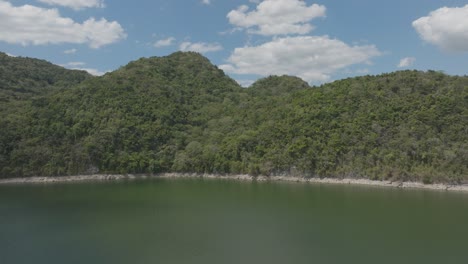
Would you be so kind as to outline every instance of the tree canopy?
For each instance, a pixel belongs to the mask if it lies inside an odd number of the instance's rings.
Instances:
[[[6,102],[13,98],[18,99],[23,98],[27,98],[33,95],[42,94],[49,91],[54,88],[65,88],[70,87],[79,83],[92,76],[84,71],[66,69],[43,60],[19,57],[13,57],[1,52],[0,53],[0,102]]]
[[[14,69],[15,74],[10,74],[11,67],[0,66],[0,92],[15,91],[20,87],[32,95],[19,99],[11,96],[0,110],[0,177],[44,175],[70,175],[100,172],[105,173],[140,173],[187,172],[228,174],[247,173],[253,175],[301,175],[307,177],[346,177],[401,180],[415,180],[427,182],[460,182],[468,180],[468,77],[449,76],[439,72],[403,71],[380,75],[351,78],[313,87],[295,76],[271,76],[258,81],[248,88],[242,88],[207,59],[199,54],[191,52],[178,52],[165,57],[142,58],[102,77],[91,77],[83,72],[71,71],[38,60],[8,57],[8,63],[23,65]],[[38,92],[50,86],[55,87],[46,93]]]

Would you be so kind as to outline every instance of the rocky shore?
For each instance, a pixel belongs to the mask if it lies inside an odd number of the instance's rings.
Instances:
[[[327,178],[309,178],[285,176],[271,176],[273,177],[259,176],[255,177],[248,175],[231,175],[227,176],[223,175],[203,174],[166,173],[154,175],[110,174],[82,175],[71,176],[51,177],[39,177],[17,178],[0,179],[0,185],[11,184],[36,184],[86,182],[91,181],[106,181],[129,180],[133,180],[153,178],[163,178],[167,179],[188,178],[219,179],[231,180],[252,181],[264,182],[269,181],[293,182],[317,184],[337,184],[358,185],[373,186],[388,187],[406,189],[423,189],[449,191],[468,192],[468,185],[429,184],[425,184],[418,182],[403,182],[379,181],[364,179],[353,179],[347,178],[343,179]]]

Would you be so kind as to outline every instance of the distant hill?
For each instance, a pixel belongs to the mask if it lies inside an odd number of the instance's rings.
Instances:
[[[438,72],[403,71],[375,76],[366,76],[346,79],[312,88],[300,78],[289,76],[272,76],[259,80],[249,88],[242,88],[201,54],[190,52],[178,52],[165,57],[142,58],[101,77],[87,78],[66,89],[59,89],[41,96],[33,96],[3,112],[0,123],[0,177],[43,175],[70,175],[100,172],[121,173],[191,172],[224,174],[247,173],[254,175],[302,175],[308,177],[346,177],[456,183],[468,180],[468,77],[449,76]]]
[[[249,92],[254,95],[261,96],[276,96],[280,95],[294,92],[300,90],[310,88],[310,86],[303,80],[297,77],[284,75],[282,76],[270,76],[259,80],[252,84],[249,88]]]
[[[0,52],[0,102],[4,102],[12,99],[19,99],[26,98],[33,95],[41,94],[52,88],[63,88],[75,85],[92,76],[84,71],[70,70],[50,63],[46,61],[32,58],[14,57],[8,55],[4,53]]]

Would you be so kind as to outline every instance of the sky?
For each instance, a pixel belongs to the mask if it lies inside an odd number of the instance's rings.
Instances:
[[[243,86],[248,86],[257,79],[271,75],[292,75],[300,77],[312,85],[317,85],[348,77],[378,74],[409,69],[442,71],[454,75],[468,75],[468,0],[394,0],[390,1],[368,0],[306,0],[136,0],[130,1],[112,0],[0,0],[0,50],[12,56],[32,57],[46,60],[70,69],[83,69],[97,76],[116,69],[142,57],[165,56],[177,51],[195,51],[202,54]]]

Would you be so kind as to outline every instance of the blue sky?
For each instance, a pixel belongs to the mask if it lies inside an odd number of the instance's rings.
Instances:
[[[192,50],[202,53],[240,83],[246,85],[264,76],[286,74],[298,76],[312,84],[320,84],[347,77],[388,72],[405,69],[439,70],[456,75],[466,75],[468,67],[468,2],[456,0],[427,0],[421,1],[395,0],[391,1],[359,0],[348,1],[338,0],[307,1],[295,0],[139,0],[132,1],[84,0],[0,0],[0,50],[14,56],[24,56],[44,59],[68,68],[86,69],[95,75],[116,69],[139,57],[164,56],[179,50]]]

